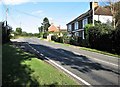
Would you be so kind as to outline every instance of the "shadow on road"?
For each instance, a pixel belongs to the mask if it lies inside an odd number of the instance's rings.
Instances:
[[[100,70],[112,72],[116,74],[120,74],[116,71],[114,71],[108,68],[103,66],[99,63],[93,61],[89,58],[83,55],[79,55],[75,54],[72,52],[67,50],[61,49],[56,49],[48,46],[36,44],[29,44],[32,46],[37,49],[40,53],[44,54],[44,56],[46,56],[53,60],[58,61],[63,65],[69,65],[71,68],[76,69],[83,73],[91,72],[93,70]]]

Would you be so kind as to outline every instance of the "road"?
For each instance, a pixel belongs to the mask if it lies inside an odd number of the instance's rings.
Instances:
[[[32,47],[37,50],[40,54],[42,54],[47,58],[48,58],[54,62],[70,72],[83,80],[91,85],[95,85],[96,86],[101,85],[102,87],[104,86],[111,87],[109,86],[119,87],[120,83],[120,73],[119,68],[120,70],[119,63],[119,58],[108,56],[101,54],[87,51],[83,50],[70,46],[66,46],[61,44],[57,44],[52,42],[48,42],[43,40],[41,40],[37,38],[20,38],[20,39],[13,40],[15,41],[22,42],[26,42]],[[81,83],[79,84],[86,85],[86,83],[84,83],[80,80],[76,79],[76,80]]]

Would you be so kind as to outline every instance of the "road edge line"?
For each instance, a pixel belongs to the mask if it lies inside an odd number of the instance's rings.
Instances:
[[[65,72],[72,76],[86,85],[91,85],[91,84],[79,77],[68,70],[56,63],[52,60],[47,57],[44,57],[47,59],[52,63],[61,69]],[[37,52],[36,49],[31,46],[27,43],[25,43],[35,51]]]

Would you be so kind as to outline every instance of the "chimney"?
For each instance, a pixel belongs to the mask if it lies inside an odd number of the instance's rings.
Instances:
[[[98,6],[99,6],[98,3],[99,2],[90,2],[90,9],[93,9],[94,6],[94,8]]]

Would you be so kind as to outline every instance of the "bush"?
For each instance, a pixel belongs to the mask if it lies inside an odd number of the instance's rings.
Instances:
[[[90,46],[89,43],[89,31],[88,33],[89,30],[92,26],[92,24],[87,24],[84,29],[85,29],[85,40],[81,41],[82,42],[82,46],[90,47],[88,46]]]
[[[51,40],[54,40],[52,41],[63,43],[63,37],[58,37],[58,35],[53,35],[51,36]]]
[[[52,35],[51,38],[51,40],[58,42],[57,41],[58,36],[56,35]]]
[[[110,26],[106,24],[104,24],[98,23],[100,24],[96,23],[98,24],[94,26],[89,28],[88,32],[89,38],[89,43],[91,48],[95,48],[101,50],[110,51],[111,53],[112,49],[112,39],[111,35],[112,37],[113,28]]]
[[[63,43],[70,44],[70,37],[66,36],[67,37],[63,37]]]
[[[116,28],[114,36],[114,42],[113,47],[115,47],[115,52],[119,54],[120,54],[120,26],[119,24]]]
[[[48,32],[44,32],[46,33],[43,33],[43,38],[46,38],[47,40],[47,36],[50,34]]]
[[[70,37],[70,44],[72,45],[76,45],[76,37]]]
[[[22,31],[21,36],[28,36],[27,32],[23,32]]]
[[[63,43],[63,37],[58,37],[58,42]]]

